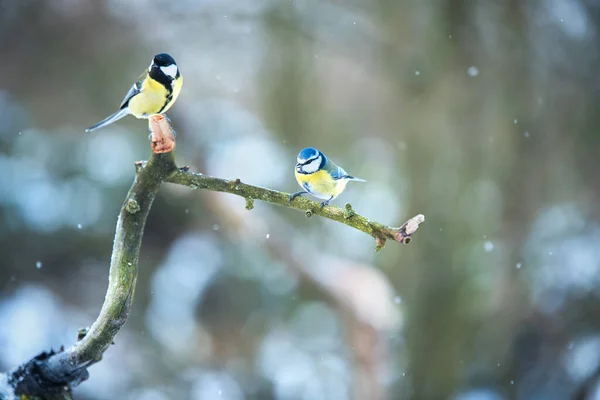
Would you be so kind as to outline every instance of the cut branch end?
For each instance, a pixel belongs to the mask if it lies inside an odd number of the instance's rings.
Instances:
[[[171,152],[175,147],[175,137],[174,132],[165,116],[161,114],[154,114],[149,117],[149,126],[151,133],[151,146],[153,153],[158,154]]]

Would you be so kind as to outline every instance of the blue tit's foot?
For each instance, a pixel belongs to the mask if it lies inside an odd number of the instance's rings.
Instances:
[[[294,199],[299,196],[303,195],[303,194],[307,192],[301,191],[298,192],[294,193],[289,196],[289,202],[291,203],[293,199]]]
[[[169,117],[165,114],[163,114],[163,115],[167,121],[167,123],[168,121],[170,125],[171,123],[171,121]]]
[[[183,172],[188,172],[190,170],[190,166],[182,166],[184,167],[180,167],[179,170]]]
[[[331,198],[325,201],[320,203],[320,207],[321,209],[325,207],[323,206],[329,205],[329,203],[333,198],[332,196]]]

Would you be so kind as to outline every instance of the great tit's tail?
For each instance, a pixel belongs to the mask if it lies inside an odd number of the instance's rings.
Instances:
[[[356,177],[350,176],[348,175],[346,178],[346,179],[359,182],[367,182],[366,180]]]
[[[126,107],[124,108],[119,110],[113,114],[94,125],[86,129],[86,132],[91,132],[95,130],[99,129],[112,123],[124,117],[130,113],[128,108]]]

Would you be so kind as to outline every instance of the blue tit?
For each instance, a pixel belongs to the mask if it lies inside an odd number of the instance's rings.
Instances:
[[[161,53],[154,56],[149,67],[139,78],[128,91],[123,100],[118,111],[94,125],[86,129],[87,133],[108,125],[128,115],[132,115],[138,118],[147,118],[153,114],[163,114],[174,104],[181,90],[183,79],[175,60],[169,55],[165,53]]]
[[[349,181],[356,181],[365,182],[365,180],[351,176],[343,169],[327,158],[323,153],[316,149],[312,148],[304,148],[298,155],[295,170],[295,176],[298,183],[304,190],[293,194],[289,197],[290,202],[296,197],[306,193],[310,194],[325,201],[321,202],[321,209],[343,192],[346,186]]]

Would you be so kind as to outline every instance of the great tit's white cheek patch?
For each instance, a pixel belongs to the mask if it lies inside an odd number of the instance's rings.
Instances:
[[[177,65],[173,64],[172,65],[164,66],[160,67],[161,71],[166,75],[174,79],[177,74],[177,69],[178,71]]]
[[[320,156],[318,157],[307,164],[303,166],[303,170],[307,173],[313,173],[317,171],[318,170],[321,163],[321,158]]]

